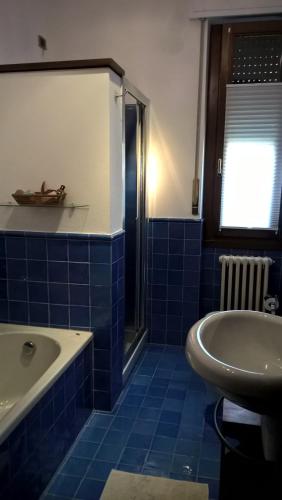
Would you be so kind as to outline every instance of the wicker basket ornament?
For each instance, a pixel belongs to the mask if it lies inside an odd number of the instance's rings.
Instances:
[[[19,205],[35,205],[40,206],[57,205],[62,203],[66,195],[65,191],[65,186],[61,185],[59,189],[45,189],[46,184],[44,181],[41,186],[41,191],[37,192],[25,192],[22,190],[18,190],[12,194],[13,197]]]

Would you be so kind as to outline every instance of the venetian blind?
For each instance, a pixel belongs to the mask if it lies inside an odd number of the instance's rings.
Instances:
[[[225,228],[233,228],[278,230],[281,198],[282,176],[282,83],[250,83],[246,85],[228,84],[226,90],[226,106],[221,199],[220,227]]]

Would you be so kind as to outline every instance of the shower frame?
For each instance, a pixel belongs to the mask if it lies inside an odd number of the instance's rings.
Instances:
[[[142,260],[138,262],[142,269],[139,274],[142,281],[139,287],[142,291],[142,297],[137,292],[137,316],[140,310],[143,315],[143,329],[137,333],[137,337],[130,354],[123,367],[123,381],[125,382],[134,366],[137,359],[141,353],[148,336],[148,332],[146,324],[146,300],[147,278],[147,210],[148,205],[146,183],[147,148],[149,135],[148,131],[149,115],[149,106],[150,102],[147,97],[124,77],[123,82],[122,98],[123,114],[123,182],[124,189],[123,202],[123,229],[125,229],[125,201],[126,197],[125,184],[126,158],[125,122],[126,94],[128,94],[134,99],[138,105],[138,111],[137,115],[138,120],[137,127],[137,139],[140,138],[137,145],[137,192],[138,218],[137,222],[140,235],[140,224],[145,223],[142,231],[143,237],[142,242]],[[139,212],[140,206],[144,211],[142,221]],[[138,117],[140,111],[142,114],[142,118]],[[141,309],[140,306],[140,299],[141,301]]]

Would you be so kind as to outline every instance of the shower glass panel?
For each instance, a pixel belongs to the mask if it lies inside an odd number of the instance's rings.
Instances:
[[[125,224],[125,323],[124,346],[124,362],[127,362],[141,337],[145,329],[145,316],[144,312],[145,304],[145,260],[146,238],[145,202],[144,139],[144,114],[145,106],[127,92],[125,99]]]

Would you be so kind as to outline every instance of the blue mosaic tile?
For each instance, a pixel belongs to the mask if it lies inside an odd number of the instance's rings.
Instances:
[[[94,378],[97,408],[107,410],[111,409],[121,390],[122,350],[117,348],[120,344],[123,333],[124,305],[124,233],[113,238],[103,236],[42,233],[2,232],[0,236],[0,278],[3,282],[0,288],[0,320],[27,324],[86,329],[95,329],[96,337],[94,348],[100,351],[100,356],[94,355],[97,361],[96,374],[102,369],[108,372],[107,378],[100,376]]]
[[[89,264],[87,263],[76,263],[70,262],[69,265],[69,282],[71,283],[84,284],[88,284],[89,282]]]
[[[101,242],[94,245],[91,245],[91,255],[92,259],[91,260],[96,263],[109,264],[111,263],[111,248],[109,244]]]
[[[9,303],[9,312],[13,322],[26,323],[27,323],[28,319],[28,306],[27,302],[11,301]]]
[[[28,238],[26,239],[27,247],[27,258],[30,260],[47,260],[47,248],[46,239],[44,238]]]
[[[91,464],[87,471],[86,477],[88,478],[92,478],[97,479],[102,481],[106,481],[111,471],[115,466],[115,462],[104,462],[96,460],[94,460]]]
[[[7,270],[6,261],[4,259],[0,259],[0,279],[6,279],[7,277]]]
[[[61,470],[61,474],[66,475],[76,476],[79,477],[83,477],[88,469],[90,464],[92,463],[90,460],[81,458],[71,457],[66,461],[66,462]]]
[[[49,262],[48,267],[48,277],[50,282],[67,283],[68,283],[69,278],[68,277],[68,264],[65,262],[57,262],[53,261],[55,262]],[[37,280],[41,281],[45,281],[44,276],[42,276],[42,278]],[[36,281],[34,277],[29,279],[33,279]]]
[[[7,275],[8,279],[13,279],[26,280],[27,276],[27,268],[26,261],[24,260],[19,260],[7,258]],[[41,274],[40,273],[39,269],[37,269],[37,266],[33,264],[36,261],[30,261],[29,271],[28,275],[31,280],[33,279],[32,276],[35,275],[37,279],[38,274],[46,276],[46,274],[44,274],[44,269],[41,269]],[[5,274],[4,276],[1,277],[5,277]]]
[[[17,300],[26,301],[27,299],[27,284],[25,281],[17,280],[9,280],[8,283],[8,289],[9,299],[12,300]]]
[[[68,259],[68,243],[67,239],[57,239],[53,238],[51,239],[47,239],[47,250],[48,260],[51,261],[67,261]]]
[[[50,305],[50,324],[56,326],[69,326],[69,309],[67,306],[61,305]]]
[[[49,300],[51,304],[68,304],[69,302],[69,288],[67,284],[55,283],[50,283],[49,288]]]
[[[9,258],[25,259],[26,257],[26,246],[25,239],[18,237],[8,236],[6,239],[6,243],[7,255],[9,255]]]
[[[120,463],[122,463],[130,465],[143,465],[144,462],[147,455],[147,450],[145,449],[131,448],[125,448],[123,453],[120,459]]]
[[[88,478],[84,479],[79,488],[77,492],[76,498],[80,499],[81,500],[99,500],[105,484],[103,481],[101,481],[94,479],[93,479]]]
[[[30,303],[29,306],[29,315],[30,323],[33,324],[41,324],[48,325],[49,321],[49,311],[48,304],[34,303]]]
[[[169,225],[167,221],[156,221],[151,225],[150,223],[150,227],[152,227],[151,236],[154,236],[154,238],[168,238],[168,231]]]
[[[93,459],[99,447],[98,443],[94,443],[86,441],[79,441],[72,450],[71,452],[71,456],[79,458],[88,459]]]
[[[36,302],[47,303],[48,301],[48,290],[47,283],[28,282],[28,287],[29,301],[32,302]]]
[[[76,490],[79,485],[80,481],[80,478],[78,477],[63,475],[58,475],[50,489],[50,493],[55,495],[67,497],[71,497],[74,496]]]
[[[89,243],[88,241],[78,240],[72,240],[69,244],[69,260],[72,262],[88,262],[89,260]]]
[[[149,242],[148,247],[149,251],[148,258],[149,265],[148,274],[149,280],[147,298],[148,323],[151,342],[175,345],[180,345],[185,342],[188,328],[199,318],[200,269],[201,263],[202,229],[202,222],[191,220],[178,220],[168,219],[162,222],[152,218],[149,222]],[[187,317],[187,309],[191,309],[187,301],[193,302],[194,312]],[[154,227],[160,225],[158,230],[154,231]]]
[[[80,453],[84,461],[91,460],[91,463],[81,478],[83,483],[87,478],[104,482],[112,469],[184,480],[200,480],[211,484],[214,497],[210,497],[217,500],[216,492],[218,488],[220,455],[221,451],[218,439],[213,430],[209,407],[215,396],[208,392],[192,391],[186,381],[191,379],[192,372],[187,362],[182,348],[174,347],[148,346],[141,357],[115,408],[108,414],[95,411],[77,440],[58,473],[62,474],[70,458],[79,458],[74,456],[79,445],[84,447]],[[127,395],[145,399],[153,387],[175,390],[186,391],[184,400],[168,398],[166,394],[161,398],[162,404],[161,408],[149,408],[142,406],[132,406],[128,403],[139,404],[139,400],[130,400]],[[194,411],[202,422],[202,426],[187,425],[187,419]],[[154,366],[156,376],[138,375],[144,368],[149,367],[150,363]],[[85,457],[85,444],[89,458]],[[198,377],[193,372],[193,377],[195,382]],[[85,463],[78,470],[85,470]],[[182,380],[177,380],[180,373]],[[140,395],[138,387],[143,391]],[[182,408],[177,407],[182,403]]]

